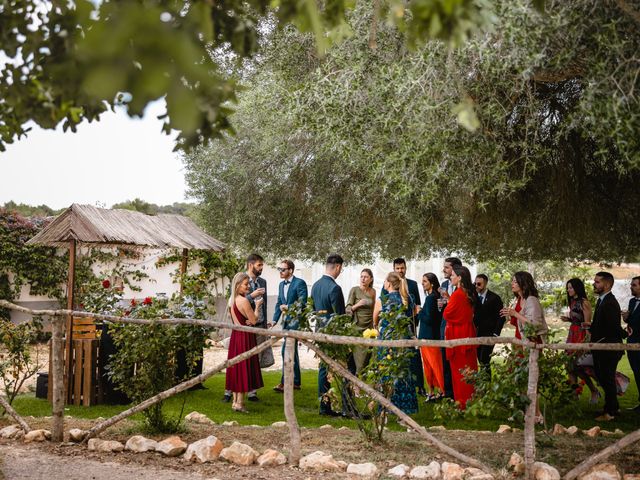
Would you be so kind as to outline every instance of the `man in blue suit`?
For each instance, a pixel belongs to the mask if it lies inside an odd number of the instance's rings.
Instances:
[[[632,279],[630,288],[633,298],[630,299],[627,311],[622,313],[622,318],[627,324],[627,329],[628,335],[627,343],[630,344],[640,343],[640,276],[637,276]],[[636,383],[640,395],[640,351],[627,351],[628,358]],[[640,413],[640,397],[639,404],[631,409]]]
[[[337,314],[345,314],[345,303],[343,293],[341,288],[335,281],[342,271],[344,261],[340,255],[332,254],[327,259],[325,267],[325,273],[319,280],[314,283],[311,293],[315,311],[318,316],[318,320],[319,324],[316,325],[316,330],[324,326],[329,322],[332,315]],[[332,410],[330,402],[324,397],[331,387],[327,377],[327,365],[320,361],[318,375],[318,393],[320,404],[320,415],[335,416],[340,416],[341,414]]]
[[[288,314],[288,310],[298,301],[303,308],[305,306],[308,295],[307,285],[303,280],[294,276],[295,266],[294,262],[288,259],[282,261],[277,269],[282,280],[279,285],[279,291],[273,319],[273,324],[277,324],[279,321],[283,321],[282,330],[297,330],[299,325],[296,318],[291,318]],[[284,393],[284,364],[285,342],[293,340],[295,342],[294,369],[294,389],[300,389],[301,385],[301,379],[297,340],[291,339],[285,339],[282,346],[283,370],[280,384],[273,388],[276,392]]]

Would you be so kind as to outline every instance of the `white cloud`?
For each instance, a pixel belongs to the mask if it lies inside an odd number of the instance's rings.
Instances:
[[[184,175],[179,155],[173,151],[176,135],[168,136],[161,132],[162,122],[155,117],[165,110],[164,102],[156,102],[147,108],[144,118],[139,120],[130,119],[122,110],[103,114],[99,122],[85,122],[78,127],[77,133],[63,133],[61,127],[55,130],[43,130],[35,126],[27,137],[7,146],[7,151],[0,154],[0,204],[10,201],[34,205],[45,204],[55,208],[63,208],[73,203],[110,205],[138,197],[148,202],[164,205],[185,200],[185,188]]]

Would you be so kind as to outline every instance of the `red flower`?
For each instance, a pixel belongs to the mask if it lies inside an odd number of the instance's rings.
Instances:
[[[150,297],[145,297],[145,299],[143,301],[143,305],[148,305],[152,304],[152,298]]]
[[[137,304],[136,300],[134,299],[132,299],[130,303],[131,306],[136,306]]]
[[[102,287],[106,289],[110,288],[111,286],[110,280],[106,279],[102,281]]]

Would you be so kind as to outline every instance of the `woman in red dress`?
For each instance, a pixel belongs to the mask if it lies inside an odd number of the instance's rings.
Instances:
[[[256,355],[226,369],[226,390],[233,392],[233,399],[232,410],[246,413],[244,402],[246,393],[263,387],[263,383],[258,356]],[[228,306],[234,325],[252,326],[256,324],[263,300],[259,299],[255,303],[255,309],[251,309],[250,303],[245,297],[250,290],[249,277],[245,272],[236,274],[233,280],[231,292]],[[228,351],[228,359],[231,359],[251,349],[256,347],[256,334],[232,330]]]
[[[445,340],[475,337],[476,331],[473,322],[474,311],[473,307],[476,301],[476,291],[472,282],[469,270],[465,266],[455,265],[449,281],[457,288],[450,297],[443,314],[446,321]],[[446,357],[450,364],[455,402],[459,403],[460,409],[465,410],[467,402],[474,392],[474,387],[464,381],[463,376],[466,371],[477,371],[477,345],[461,346],[446,349]]]

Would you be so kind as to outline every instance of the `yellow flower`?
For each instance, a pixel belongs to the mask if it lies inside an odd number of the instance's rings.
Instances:
[[[375,329],[366,329],[363,333],[363,337],[366,338],[377,338],[379,334],[377,330]]]
[[[387,360],[392,360],[392,357],[389,353],[386,357]]]

